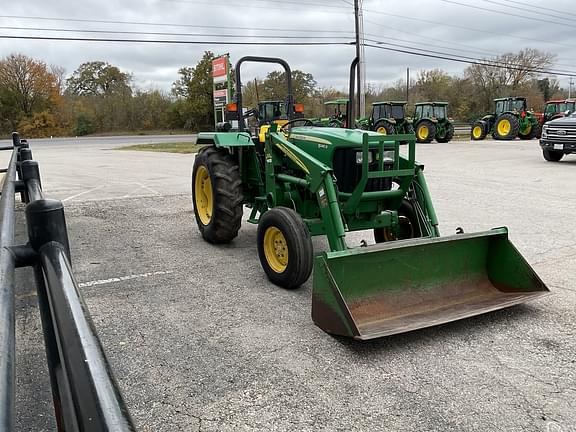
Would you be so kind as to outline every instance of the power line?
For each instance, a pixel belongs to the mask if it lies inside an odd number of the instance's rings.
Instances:
[[[569,12],[550,8],[538,5],[538,6],[528,4],[524,2],[517,1],[511,0],[501,0],[503,1],[514,4],[522,6],[524,8],[528,7],[529,8],[536,9],[539,14],[542,10],[544,10],[554,12],[561,14],[566,15],[576,16],[576,14]],[[562,18],[565,19],[567,18]]]
[[[72,29],[55,28],[33,27],[0,26],[0,29],[7,30],[43,31],[48,32],[64,32],[83,33],[106,34],[123,34],[140,35],[163,36],[211,37],[215,37],[219,38],[223,37],[236,38],[255,38],[288,39],[334,39],[336,36],[296,36],[290,35],[286,36],[280,35],[250,35],[228,34],[187,33],[161,32],[145,32],[133,31],[111,30]],[[339,38],[347,38],[344,36],[339,36]],[[353,38],[351,36],[346,39]]]
[[[171,40],[134,39],[102,38],[84,38],[36,36],[0,35],[0,39],[44,40],[59,41],[97,42],[141,43],[168,44],[179,44],[183,45],[187,44],[198,45],[250,45],[273,46],[319,46],[342,45],[353,45],[353,42],[290,42],[250,41],[209,41]]]
[[[161,27],[190,28],[209,28],[213,29],[242,30],[269,31],[292,32],[329,33],[343,33],[350,34],[350,31],[336,30],[322,30],[300,29],[261,28],[257,27],[220,26],[212,25],[197,25],[189,24],[167,23],[142,22],[134,21],[101,20],[74,18],[40,17],[36,16],[32,17],[28,16],[12,15],[0,15],[0,18],[14,19],[35,20],[51,21],[70,22],[93,23],[104,24],[138,25]]]
[[[517,17],[534,21],[564,26],[572,28],[576,28],[576,26],[560,22],[537,18],[524,15],[517,14],[506,12],[505,15],[510,16]],[[492,10],[494,9],[480,7],[475,5],[466,4],[451,0],[438,0],[447,3],[452,4],[479,10],[486,11],[492,13],[503,14],[503,12],[497,11]],[[491,1],[488,2],[492,3]],[[489,1],[485,0],[483,1]]]

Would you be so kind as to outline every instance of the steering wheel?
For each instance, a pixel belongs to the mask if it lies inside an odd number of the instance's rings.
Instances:
[[[311,120],[303,118],[298,118],[300,119],[294,119],[289,121],[280,128],[280,131],[287,133],[293,128],[291,127],[302,126],[314,126],[314,124]],[[304,123],[302,124],[297,124],[299,123]]]

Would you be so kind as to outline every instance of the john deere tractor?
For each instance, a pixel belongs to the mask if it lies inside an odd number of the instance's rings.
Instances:
[[[348,99],[336,99],[324,103],[325,108],[327,112],[327,117],[309,119],[315,126],[332,127],[347,127],[347,121],[346,116],[348,101]]]
[[[450,141],[454,135],[454,128],[453,121],[447,115],[448,102],[422,102],[415,104],[414,125],[417,143],[428,143],[435,139],[440,143],[445,143]]]
[[[415,160],[415,138],[413,134],[389,135],[355,129],[307,126],[308,120],[290,118],[282,127],[272,123],[262,139],[246,131],[243,115],[238,117],[238,132],[199,132],[197,142],[204,146],[195,158],[192,176],[192,198],[197,225],[203,239],[216,245],[233,241],[242,225],[244,205],[252,210],[246,222],[257,225],[255,239],[261,265],[270,282],[287,289],[295,289],[305,283],[313,272],[312,317],[317,326],[330,333],[364,340],[435,325],[510,306],[543,295],[549,291],[510,242],[505,227],[485,232],[440,237],[438,222],[423,173],[424,167]],[[241,71],[245,62],[277,63],[285,69],[288,113],[293,113],[291,73],[287,63],[279,58],[243,57],[236,65],[236,112],[242,112]],[[346,239],[348,231],[372,231],[375,240],[354,245]],[[326,236],[328,249],[314,252],[311,236]],[[357,58],[351,68],[351,89],[356,71]],[[348,108],[347,118],[354,118],[352,102]],[[400,141],[408,141],[407,149],[401,152]]]
[[[540,124],[535,114],[526,108],[526,98],[522,97],[509,97],[494,99],[495,108],[494,113],[486,115],[481,119],[474,122],[471,129],[471,140],[483,140],[490,132],[495,140],[512,140],[519,136],[522,139],[531,139],[538,136],[540,128]]]
[[[376,132],[389,135],[394,134],[414,134],[413,122],[405,116],[405,111],[406,101],[388,101],[384,102],[377,102],[372,104],[371,116],[357,120],[356,124],[360,129],[376,131]]]

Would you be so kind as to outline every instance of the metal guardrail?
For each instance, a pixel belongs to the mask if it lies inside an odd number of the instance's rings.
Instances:
[[[15,286],[14,271],[16,267],[32,267],[37,291],[53,398],[56,423],[59,431],[115,432],[134,431],[134,425],[115,381],[85,304],[73,275],[70,260],[70,251],[63,205],[60,201],[45,198],[43,194],[38,163],[32,159],[32,153],[26,141],[21,139],[17,133],[13,133],[13,147],[0,147],[0,151],[13,151],[4,179],[0,201],[0,431],[14,431],[15,385]],[[29,241],[26,245],[15,245],[15,193],[20,193],[22,200],[26,204],[26,222]]]

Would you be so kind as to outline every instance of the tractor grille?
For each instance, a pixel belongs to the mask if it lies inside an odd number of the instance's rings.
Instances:
[[[576,141],[576,125],[563,125],[565,126],[557,125],[551,125],[547,127],[546,133],[548,140],[555,141],[560,141],[564,142],[571,141]]]
[[[339,191],[347,193],[352,193],[362,177],[362,165],[357,162],[357,154],[362,149],[348,149],[335,149],[333,161],[333,171],[336,178]],[[364,192],[390,190],[392,185],[392,178],[377,178],[375,179],[369,179]],[[372,161],[369,165],[369,170],[378,171],[378,162],[376,158],[377,151],[372,149]],[[385,163],[385,170],[391,170],[393,167],[393,162]]]

